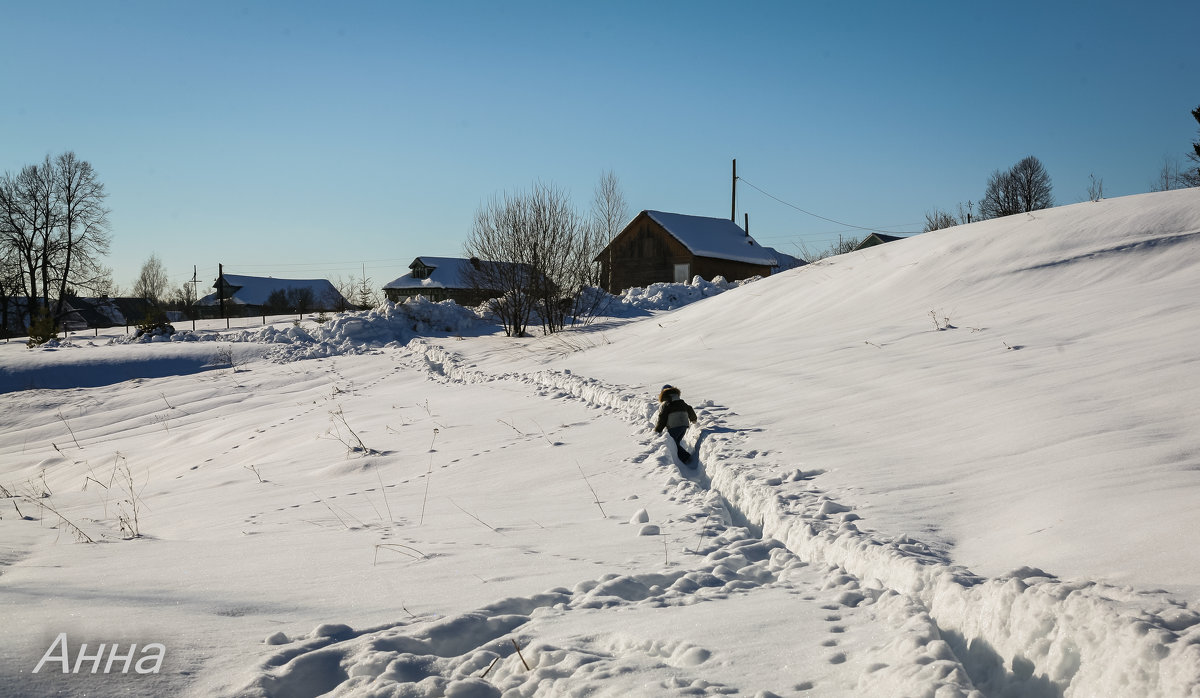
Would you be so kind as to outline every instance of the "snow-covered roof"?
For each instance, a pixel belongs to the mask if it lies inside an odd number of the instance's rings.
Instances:
[[[79,315],[86,323],[88,327],[103,327],[126,324],[143,319],[149,313],[149,304],[146,300],[138,298],[94,298],[74,297],[67,300],[66,306]]]
[[[763,247],[734,222],[728,219],[706,217],[647,210],[646,214],[697,256],[714,258],[770,266],[777,265],[777,259],[772,250]]]
[[[270,295],[277,290],[289,291],[307,288],[311,289],[314,302],[319,304],[323,302],[334,304],[342,303],[344,299],[331,282],[325,279],[284,279],[268,277],[259,277],[229,274],[224,274],[224,278],[231,290],[224,300],[228,303],[260,306],[266,304]],[[220,304],[220,296],[217,291],[198,300],[196,305],[213,306]]]
[[[471,267],[470,259],[460,258],[434,257],[417,257],[411,265],[410,269],[420,264],[431,269],[428,278],[416,278],[412,272],[404,275],[387,284],[382,288],[391,290],[426,288],[432,287],[441,288],[462,289],[469,288],[468,273]]]

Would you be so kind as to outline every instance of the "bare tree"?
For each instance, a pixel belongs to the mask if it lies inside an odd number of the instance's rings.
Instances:
[[[53,255],[48,247],[54,226],[51,164],[48,155],[44,164],[24,166],[16,176],[6,172],[0,183],[0,212],[4,236],[11,252],[17,257],[22,273],[22,294],[46,306],[49,296],[47,283],[38,283],[49,278],[49,272],[44,263]]]
[[[474,260],[468,282],[477,291],[503,294],[493,306],[510,336],[521,336],[536,311],[546,332],[554,332],[564,328],[568,320],[574,320],[581,293],[596,282],[594,259],[598,252],[599,228],[586,220],[572,207],[569,195],[553,185],[537,183],[527,192],[495,197],[477,210],[474,226],[465,246],[466,255]]]
[[[5,173],[0,181],[0,251],[9,267],[16,264],[18,281],[14,290],[56,317],[62,312],[62,298],[79,289],[93,291],[111,281],[111,272],[98,262],[109,249],[108,211],[103,204],[106,194],[90,163],[78,159],[73,152],[67,152],[52,160],[48,154],[42,163],[25,166],[17,174]],[[51,300],[59,301],[51,311]]]
[[[98,181],[91,163],[79,159],[70,151],[57,156],[53,173],[57,200],[59,235],[58,245],[61,251],[61,265],[59,269],[58,302],[54,315],[61,316],[63,300],[69,288],[82,289],[94,292],[103,285],[111,273],[99,264],[99,258],[109,252],[108,209],[103,206],[106,196],[104,185]]]
[[[1043,165],[1037,157],[1029,156],[1018,162],[1011,171],[1021,212],[1026,212],[1053,207],[1052,186],[1050,178]]]
[[[1052,188],[1049,176],[1041,162],[1036,157],[1030,156],[1021,160],[1008,171],[995,170],[990,176],[984,196],[980,203],[980,218],[988,219],[1048,208],[1053,205]]]
[[[959,224],[955,217],[949,213],[940,209],[936,208],[925,213],[925,224],[923,232],[928,232],[957,226]]]
[[[165,269],[157,255],[152,253],[150,257],[143,263],[138,277],[133,286],[132,292],[134,296],[145,299],[156,305],[161,303],[169,287],[169,281]]]
[[[197,299],[194,285],[190,282],[185,282],[170,290],[168,303],[167,304],[170,309],[182,312],[187,317],[191,319],[196,319],[196,310],[195,303]]]
[[[594,190],[591,214],[596,238],[591,244],[601,249],[611,243],[629,221],[628,206],[616,175],[611,170],[603,173]],[[610,279],[598,279],[596,285],[608,289]],[[612,264],[610,258],[607,267],[611,276]]]
[[[20,294],[21,282],[21,271],[18,258],[15,254],[11,254],[5,238],[0,237],[0,333],[6,338],[23,323],[23,307],[15,301]]]
[[[1187,181],[1179,157],[1165,154],[1159,171],[1150,184],[1150,192],[1158,192],[1190,187]]]
[[[980,215],[982,219],[988,219],[1006,216],[1019,212],[1019,208],[1012,179],[1011,173],[1007,171],[995,170],[989,177],[984,196],[980,202]]]
[[[501,197],[494,197],[476,211],[472,232],[465,244],[465,252],[472,264],[466,283],[481,296],[495,294],[501,296],[490,303],[491,307],[501,322],[508,336],[517,337],[524,336],[536,303],[532,280],[532,264],[536,255],[535,246],[525,210],[527,204],[519,197],[506,194]]]
[[[1103,178],[1097,179],[1093,174],[1089,174],[1088,197],[1091,202],[1098,202],[1104,198],[1103,187]]]
[[[823,259],[854,251],[863,240],[856,237],[845,237],[839,233],[837,241],[832,243],[825,249],[815,251],[809,250],[806,244],[801,243],[797,246],[803,258],[808,262],[813,262]]]

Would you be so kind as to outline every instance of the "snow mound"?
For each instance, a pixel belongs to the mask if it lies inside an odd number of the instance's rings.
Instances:
[[[459,334],[476,331],[484,324],[474,312],[451,301],[432,302],[420,296],[401,303],[386,302],[369,311],[344,313],[315,328],[266,326],[255,330],[246,330],[221,337],[226,341],[279,345],[269,353],[271,358],[280,362],[368,352],[386,346],[402,346],[415,337],[440,334]]]
[[[746,280],[731,282],[718,275],[710,282],[696,275],[689,283],[655,283],[643,288],[632,288],[624,290],[618,297],[619,306],[629,309],[647,311],[661,311],[672,310],[757,280],[762,277],[755,277]],[[613,308],[613,315],[620,312]]]

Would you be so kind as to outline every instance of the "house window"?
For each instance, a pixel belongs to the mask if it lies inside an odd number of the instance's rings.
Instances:
[[[418,279],[426,279],[429,275],[430,268],[423,265],[418,265],[413,267],[412,272],[413,278]]]
[[[690,265],[686,263],[674,265],[674,282],[679,283],[685,283],[689,281],[689,277]]]

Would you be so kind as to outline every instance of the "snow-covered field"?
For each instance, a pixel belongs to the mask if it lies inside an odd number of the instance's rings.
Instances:
[[[281,696],[1200,696],[1200,251],[1200,189],[1079,204],[941,231],[845,255],[747,284],[665,285],[629,293],[594,324],[551,336],[513,339],[449,305],[419,303],[305,323],[180,332],[173,341],[131,343],[84,335],[53,349],[0,348],[0,695]],[[685,442],[698,451],[699,470],[682,470],[650,423],[659,387],[675,383],[701,416]]]

